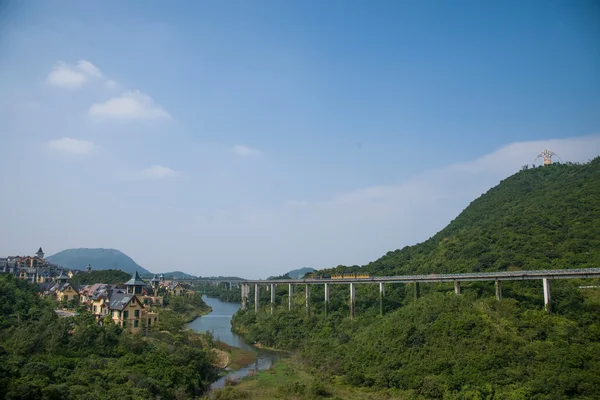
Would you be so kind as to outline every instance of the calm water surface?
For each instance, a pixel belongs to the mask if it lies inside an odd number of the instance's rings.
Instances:
[[[246,350],[257,352],[257,361],[236,371],[232,371],[215,382],[211,385],[211,389],[220,388],[224,387],[226,378],[245,378],[249,373],[270,368],[273,362],[282,357],[280,353],[270,351],[256,348],[244,342],[243,338],[231,331],[231,318],[240,308],[242,304],[223,302],[217,299],[203,296],[203,300],[212,308],[212,312],[204,316],[200,317],[188,324],[189,328],[201,333],[208,331],[212,333],[215,339],[236,347]]]

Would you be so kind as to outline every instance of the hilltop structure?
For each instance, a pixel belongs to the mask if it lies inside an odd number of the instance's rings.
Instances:
[[[551,165],[552,163],[552,157],[557,156],[558,158],[558,155],[551,150],[549,149],[545,149],[536,157],[536,161],[539,158],[543,158],[543,162],[544,166]]]

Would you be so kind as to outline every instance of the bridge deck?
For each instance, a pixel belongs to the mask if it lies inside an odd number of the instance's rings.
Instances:
[[[328,283],[335,284],[358,283],[377,283],[381,282],[392,283],[433,282],[474,281],[492,281],[549,279],[595,278],[600,278],[600,268],[591,268],[589,269],[544,270],[474,273],[446,274],[413,275],[393,276],[374,276],[367,278],[319,279],[293,279],[271,280],[250,280],[240,281],[240,283],[257,284],[319,284]]]

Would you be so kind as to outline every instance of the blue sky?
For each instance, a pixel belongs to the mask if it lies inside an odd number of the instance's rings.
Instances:
[[[565,160],[582,161],[600,154],[600,5],[591,1],[452,1],[436,1],[220,2],[108,1],[102,2],[42,1],[33,3],[7,2],[0,8],[0,149],[0,184],[16,196],[5,196],[0,213],[0,255],[33,253],[41,244],[48,254],[72,247],[118,247],[151,271],[181,270],[204,275],[266,276],[306,265],[317,267],[369,262],[390,250],[427,239],[457,215],[470,201],[550,146]]]

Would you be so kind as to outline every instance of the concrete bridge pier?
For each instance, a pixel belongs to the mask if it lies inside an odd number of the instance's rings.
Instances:
[[[550,285],[549,281],[547,278],[543,278],[543,282],[544,300],[545,308],[546,312],[550,313],[551,311],[551,304]]]
[[[455,294],[459,295],[460,293],[461,295],[461,286],[460,281],[455,281],[454,284]]]
[[[415,299],[418,299],[420,296],[420,284],[419,282],[415,282],[415,290],[414,295]]]
[[[242,282],[241,289],[242,308],[245,312],[247,309],[247,284],[243,283]]]
[[[380,307],[380,315],[383,316],[383,301],[385,294],[385,290],[383,281],[379,283],[379,287]]]
[[[293,284],[290,283],[289,286],[289,299],[288,309],[290,310],[292,309],[293,297]]]
[[[306,284],[305,287],[305,297],[306,297],[305,301],[306,305],[306,309],[307,315],[310,315],[310,285]]]
[[[258,313],[259,311],[259,284],[255,284],[255,312]]]
[[[329,293],[329,285],[330,284],[326,283],[324,285],[324,304],[325,314],[327,317],[328,313]]]
[[[350,315],[351,319],[353,319],[355,315],[355,290],[354,283],[351,282],[349,285],[350,285]]]
[[[275,302],[275,284],[270,284],[271,303],[271,314],[273,314]]]
[[[502,286],[501,281],[497,280],[495,282],[495,290],[496,298],[498,301],[502,300]]]

